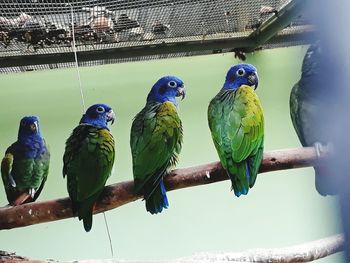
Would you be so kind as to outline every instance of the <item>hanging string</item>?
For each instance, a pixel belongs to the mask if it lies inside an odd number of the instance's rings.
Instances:
[[[110,233],[108,224],[107,219],[104,211],[103,214],[105,223],[108,236],[109,239],[110,249],[112,257],[113,258],[114,258],[114,254],[113,245]]]
[[[71,17],[72,37],[72,49],[74,54],[75,60],[75,66],[77,73],[80,91],[81,96],[81,100],[83,109],[83,114],[85,113],[86,109],[85,103],[84,96],[81,79],[78,61],[77,54],[76,44],[75,39],[74,18],[74,10],[72,4],[68,3],[67,2],[66,6],[69,6],[71,10]],[[108,236],[111,254],[113,259],[114,256],[114,253],[113,248],[112,241],[110,233],[106,216],[104,212],[103,211],[104,220]]]
[[[72,4],[68,3],[67,2],[66,6],[70,6],[71,12],[71,18],[72,36],[72,49],[74,54],[75,60],[75,66],[77,73],[80,91],[81,98],[83,110],[83,112],[84,114],[86,110],[84,97],[81,79],[79,67],[78,62],[76,45],[75,38],[74,19],[74,10]]]

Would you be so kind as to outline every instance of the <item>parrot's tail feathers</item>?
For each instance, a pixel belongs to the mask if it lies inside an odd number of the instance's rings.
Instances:
[[[163,180],[161,180],[158,186],[153,192],[153,193],[146,198],[145,197],[146,206],[146,210],[152,214],[162,213],[163,208],[167,209],[169,205],[168,200],[166,195],[166,191],[164,185]]]
[[[323,196],[330,195],[336,195],[338,192],[336,182],[336,180],[334,180],[334,177],[327,167],[328,166],[316,166],[318,167],[314,167],[315,171],[315,185],[317,190],[319,194]]]
[[[247,162],[242,162],[240,163],[236,163],[228,173],[232,183],[232,188],[236,196],[239,197],[242,195],[247,195],[249,191],[249,185],[250,173]]]
[[[244,182],[237,180],[236,179],[235,183],[232,183],[232,190],[233,190],[236,197],[240,197],[242,195],[247,195],[249,190],[249,187],[246,187],[244,183]]]
[[[93,215],[93,204],[89,205],[82,204],[84,205],[79,205],[78,211],[78,216],[79,220],[83,220],[83,223],[85,231],[88,232],[90,231],[92,227]]]
[[[97,199],[102,191],[99,191],[82,202],[77,203],[76,207],[79,220],[83,220],[84,226],[85,231],[88,232],[91,230],[92,225],[92,221],[94,206]]]
[[[83,218],[83,223],[85,231],[88,232],[91,230],[92,226],[93,217],[92,210],[91,213],[90,213]]]

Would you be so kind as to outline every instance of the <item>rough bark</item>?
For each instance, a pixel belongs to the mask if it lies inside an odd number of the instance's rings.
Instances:
[[[190,259],[195,261],[218,262],[222,261],[241,262],[255,262],[282,263],[308,262],[325,257],[343,250],[345,241],[345,240],[342,234],[298,245],[284,248],[264,249],[253,249],[242,252],[234,253],[230,252],[216,253],[201,253],[185,259]]]
[[[73,216],[69,198],[63,198],[54,200],[44,201],[25,204],[13,207],[0,208],[0,229],[9,229],[68,218]],[[325,159],[329,154],[329,150],[325,149],[321,152],[321,156],[317,156],[315,149],[312,147],[298,148],[272,151],[265,153],[259,172],[262,173],[272,171],[290,169],[315,165]],[[198,166],[187,168],[174,170],[164,181],[168,191],[212,183],[229,179],[224,170],[219,162],[215,162]],[[113,209],[141,198],[133,193],[133,181],[127,181],[106,186],[104,191],[96,205],[94,213],[98,213]]]
[[[152,263],[208,263],[212,262],[219,263],[249,262],[272,263],[281,263],[310,262],[325,257],[343,250],[345,241],[343,235],[337,235],[294,246],[284,248],[264,249],[254,249],[241,252],[235,252],[199,253],[189,257],[167,260],[150,261],[138,260],[134,260],[130,261],[126,260],[80,260],[69,261],[72,263]],[[47,260],[40,261],[36,260],[30,260],[26,258],[17,256],[13,253],[9,253],[0,251],[0,262],[35,262],[39,263],[50,262],[57,262],[59,261]]]

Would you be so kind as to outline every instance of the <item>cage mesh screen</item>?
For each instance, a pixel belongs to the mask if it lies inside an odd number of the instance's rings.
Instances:
[[[74,29],[77,51],[80,52],[102,50],[106,49],[140,47],[165,43],[179,43],[197,40],[220,39],[246,37],[264,21],[291,0],[258,0],[254,1],[232,0],[123,0],[98,1],[94,0],[80,1],[43,1],[39,0],[15,1],[8,1],[0,0],[0,58],[23,57],[30,55],[36,55],[66,53],[72,53],[72,38]],[[216,50],[201,50],[158,55],[139,56],[111,59],[96,59],[89,61],[78,62],[82,66],[87,66],[121,62],[203,54],[210,54]],[[70,67],[75,63],[63,63],[58,59],[56,63],[15,67],[5,67],[0,64],[0,72],[14,72],[43,69]],[[290,27],[282,30],[290,34],[308,24],[304,16],[300,16]],[[290,41],[289,43],[267,43],[266,47],[284,46],[297,44],[301,42]],[[231,51],[223,49],[219,52]]]

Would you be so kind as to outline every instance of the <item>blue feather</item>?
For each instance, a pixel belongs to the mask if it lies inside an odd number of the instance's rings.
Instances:
[[[87,109],[85,115],[84,113],[79,123],[82,124],[87,124],[100,128],[108,129],[109,130],[108,126],[108,122],[110,121],[114,122],[114,117],[115,117],[111,107],[105,104],[94,104]]]
[[[35,116],[26,116],[21,119],[20,124],[18,135],[17,143],[14,145],[13,150],[17,158],[28,158],[33,159],[38,158],[42,154],[47,151],[46,147],[45,147],[43,139],[41,135],[39,124],[39,118]]]
[[[165,76],[158,80],[153,86],[147,98],[147,102],[156,102],[161,103],[169,101],[173,103],[176,107],[178,104],[176,100],[176,97],[179,96],[178,91],[179,88],[183,88],[184,86],[184,82],[180,79],[178,77],[172,76]]]
[[[164,184],[162,179],[160,183],[162,195],[163,200],[163,204],[161,205],[165,208],[168,208],[169,207],[168,198],[167,200],[166,190]]]

